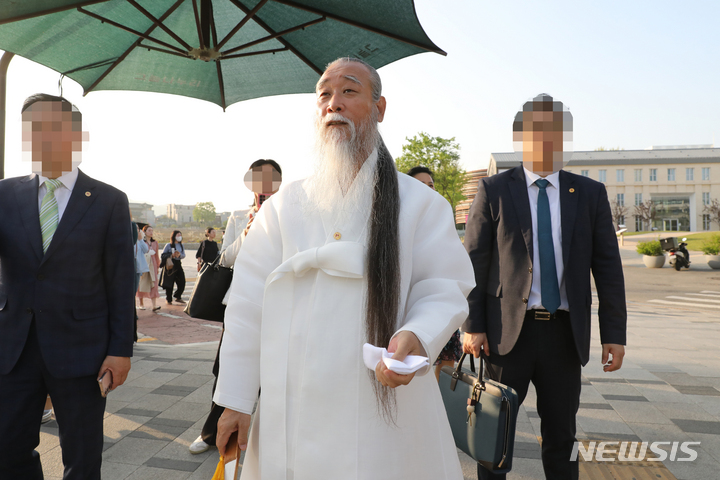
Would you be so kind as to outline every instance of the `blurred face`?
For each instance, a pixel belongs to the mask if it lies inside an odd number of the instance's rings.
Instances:
[[[151,238],[153,235],[153,228],[151,227],[149,227],[145,230],[146,234],[146,238]]]
[[[38,102],[31,105],[22,115],[22,131],[23,149],[26,158],[32,161],[33,172],[49,178],[57,178],[63,174],[71,171],[79,165],[81,160],[82,142],[88,139],[88,132],[82,132],[81,122],[73,119],[73,114],[67,103],[56,101]]]
[[[262,164],[264,165],[250,168],[244,177],[244,182],[247,188],[257,194],[261,194],[267,197],[275,193],[279,190],[282,180],[281,174],[270,164]]]
[[[420,181],[428,186],[434,190],[434,182],[432,177],[428,174],[424,172],[422,172],[415,175],[414,174],[414,178]]]
[[[563,166],[563,113],[550,111],[533,111],[531,112],[523,112],[523,131],[515,134],[521,134],[523,158],[523,165],[530,171],[544,177],[560,170]]]
[[[217,231],[213,230],[208,234],[208,238],[211,240],[214,240],[216,236],[216,232]]]
[[[182,233],[180,232],[178,232],[175,238],[176,241],[178,242],[182,241]]]

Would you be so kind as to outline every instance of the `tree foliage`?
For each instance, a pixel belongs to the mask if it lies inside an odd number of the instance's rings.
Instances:
[[[395,160],[398,171],[405,173],[415,166],[425,166],[432,171],[435,188],[451,205],[454,215],[457,204],[466,198],[462,193],[462,189],[466,181],[466,172],[460,165],[459,146],[454,137],[447,139],[439,137],[431,137],[426,132],[421,132],[412,138],[406,138],[406,143],[402,146],[403,154]]]
[[[193,221],[204,224],[208,226],[213,224],[215,220],[216,216],[216,211],[213,202],[198,202],[193,211]]]

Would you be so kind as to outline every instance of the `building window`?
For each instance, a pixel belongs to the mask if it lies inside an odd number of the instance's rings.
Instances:
[[[702,199],[703,205],[710,205],[710,192],[703,192],[702,195]]]
[[[703,167],[702,170],[702,180],[710,180],[710,168],[708,167]]]
[[[624,169],[620,169],[616,170],[616,181],[619,182],[624,182]]]
[[[686,181],[694,181],[694,168],[686,168]]]
[[[635,169],[634,172],[634,180],[637,182],[641,182],[642,180],[642,169]]]
[[[649,181],[653,182],[657,181],[657,169],[650,169],[649,174]]]
[[[625,225],[625,217],[624,215],[619,217],[619,221],[617,225]]]
[[[589,170],[581,170],[581,175],[585,177],[588,177],[589,175]]]
[[[603,169],[602,169],[600,170],[599,171],[599,181],[603,183],[604,183],[607,181],[606,176],[607,171]]]
[[[618,206],[623,207],[624,207],[624,193],[618,193],[617,196],[617,202]]]
[[[635,205],[637,206],[641,204],[642,204],[642,193],[635,193]]]
[[[675,181],[675,168],[668,168],[667,171],[667,177],[668,181]]]
[[[708,214],[703,214],[703,230],[708,231],[711,229],[711,222],[710,215]]]
[[[635,216],[635,231],[639,231],[638,232],[643,230],[643,224],[642,217],[638,216]]]

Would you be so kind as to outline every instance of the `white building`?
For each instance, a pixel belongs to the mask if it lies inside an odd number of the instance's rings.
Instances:
[[[641,220],[634,215],[636,205],[652,200],[656,209],[656,214],[652,227],[663,231],[698,231],[719,229],[720,225],[711,224],[710,215],[703,213],[704,206],[710,204],[712,199],[720,199],[720,148],[706,147],[656,147],[646,150],[629,150],[576,152],[564,170],[598,180],[606,185],[609,199],[627,208],[625,223],[630,231],[647,230],[647,225],[643,226]],[[521,164],[515,153],[492,153],[487,175],[492,175]]]

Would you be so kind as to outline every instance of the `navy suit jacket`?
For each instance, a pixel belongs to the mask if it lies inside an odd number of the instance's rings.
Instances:
[[[491,352],[502,355],[509,353],[515,344],[522,328],[532,282],[533,252],[533,236],[530,206],[523,166],[512,169],[480,180],[477,194],[470,210],[465,237],[465,245],[474,266],[476,286],[468,298],[470,310],[462,331],[487,334]],[[598,316],[602,343],[625,344],[627,319],[623,272],[606,189],[602,183],[561,170],[559,174],[563,263],[572,330],[579,357],[583,365],[588,362],[591,330],[590,316],[592,300],[590,274],[594,277],[599,300]]]
[[[58,378],[73,378],[97,374],[106,355],[130,357],[133,349],[134,267],[128,200],[123,192],[89,177],[80,171],[66,208],[46,253],[43,255],[38,206],[38,175],[11,178],[0,181],[0,374],[7,374],[13,369],[24,347],[33,316],[44,362],[51,374]]]

